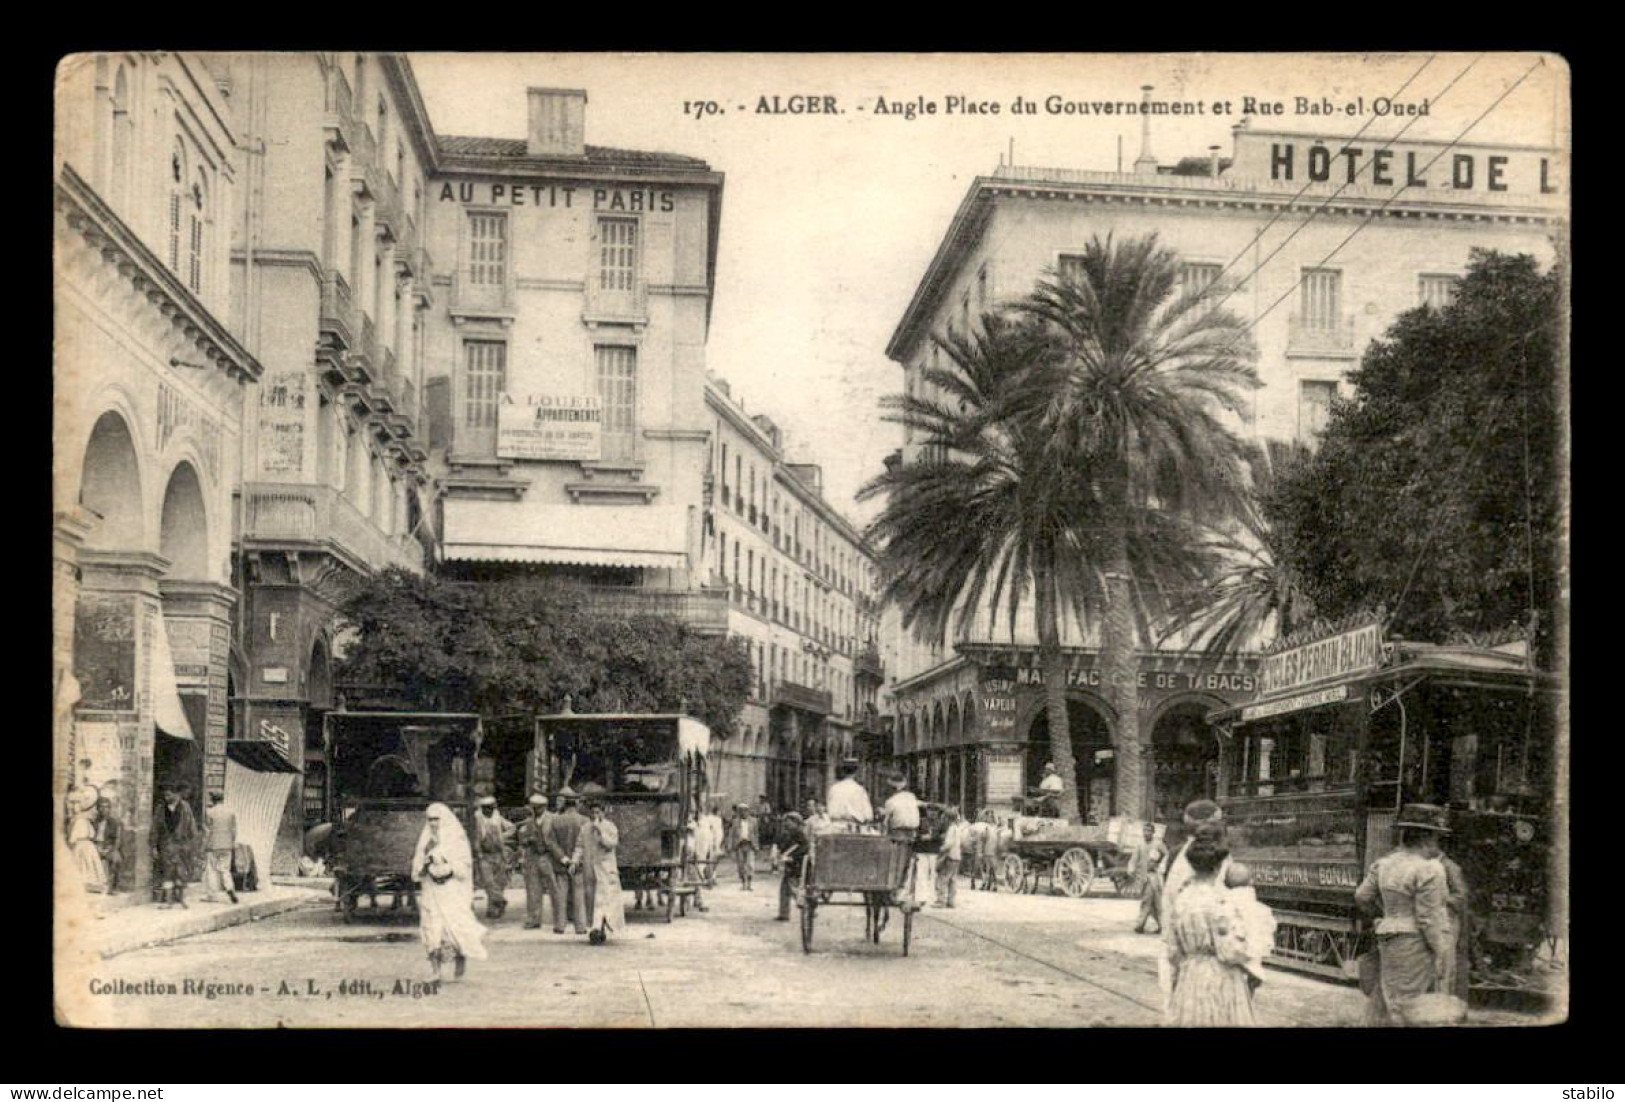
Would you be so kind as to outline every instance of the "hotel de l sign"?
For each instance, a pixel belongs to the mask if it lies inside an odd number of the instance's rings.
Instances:
[[[973,180],[886,348],[909,392],[923,393],[922,373],[939,355],[931,336],[970,327],[983,311],[1028,293],[1043,276],[1059,271],[1094,237],[1157,235],[1182,259],[1181,289],[1199,290],[1220,276],[1240,285],[1224,305],[1251,325],[1262,383],[1238,429],[1248,438],[1313,441],[1366,345],[1407,309],[1446,301],[1476,248],[1528,254],[1549,266],[1567,207],[1567,160],[1556,148],[1393,141],[1234,127],[1228,157],[1217,146],[1167,165],[1157,162],[1147,116],[1132,171],[1108,172],[1008,164]],[[1003,805],[1037,781],[1046,758],[1049,734],[1031,610],[1014,628],[979,623],[941,649],[904,636],[888,611],[889,701],[896,711],[892,751],[919,779],[922,792],[964,806]],[[1177,635],[1141,657],[1139,706],[1150,806],[1160,821],[1175,819],[1189,799],[1214,795],[1218,747],[1204,716],[1255,694],[1256,654],[1210,662]],[[1062,633],[1070,664],[1067,693],[1081,810],[1093,822],[1113,813],[1113,711],[1102,688],[1098,633],[1069,622]],[[918,440],[903,444],[905,463],[920,453]]]
[[[792,454],[778,428],[705,368],[724,178],[695,157],[587,144],[587,89],[530,88],[525,139],[437,135],[406,58],[387,54],[135,54],[72,56],[59,69],[56,176],[57,324],[53,558],[56,793],[90,785],[109,798],[145,853],[157,786],[184,782],[196,809],[208,791],[226,791],[260,868],[291,870],[307,828],[329,815],[322,716],[334,706],[335,608],[345,579],[390,566],[475,580],[520,570],[576,587],[604,615],[655,614],[747,640],[756,672],[737,736],[712,757],[713,789],[747,799],[771,789],[784,801],[823,788],[838,755],[880,742],[878,612],[862,537],[823,496],[819,466]]]

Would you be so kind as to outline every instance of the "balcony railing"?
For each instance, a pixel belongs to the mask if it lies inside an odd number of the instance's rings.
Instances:
[[[643,322],[647,320],[647,294],[643,280],[637,280],[631,289],[615,290],[601,288],[597,274],[591,274],[587,281],[586,297],[583,315],[585,321],[597,321]]]
[[[335,65],[329,68],[324,107],[324,126],[337,132],[342,143],[347,147],[353,147],[355,124],[353,109],[353,97],[349,83],[342,70]]]
[[[773,705],[790,707],[820,715],[829,715],[833,709],[833,698],[831,692],[788,681],[779,681],[775,688],[772,701]]]
[[[344,348],[351,348],[354,344],[355,308],[350,288],[342,274],[335,270],[329,270],[325,275],[322,286],[319,324],[322,331],[333,335]]]
[[[1289,318],[1288,339],[1288,353],[1311,354],[1353,355],[1355,344],[1353,317],[1319,318],[1307,318],[1294,315]]]
[[[697,590],[677,590],[600,586],[585,586],[573,591],[581,594],[587,614],[602,618],[652,617],[679,621],[694,630],[709,634],[727,632],[727,591],[725,587],[714,587]]]
[[[352,361],[370,377],[380,375],[381,366],[375,325],[371,317],[363,309],[360,313],[361,320],[359,340],[352,348]]]
[[[246,483],[243,487],[243,544],[317,546],[339,553],[364,568],[379,569],[394,565],[418,573],[423,569],[423,548],[407,534],[389,536],[332,487],[291,483]]]
[[[884,665],[877,648],[871,647],[866,647],[854,657],[854,671],[857,676],[867,676],[879,682],[884,682]]]

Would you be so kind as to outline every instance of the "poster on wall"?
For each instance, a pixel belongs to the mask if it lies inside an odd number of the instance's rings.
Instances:
[[[992,759],[988,761],[987,774],[987,790],[986,803],[991,806],[1008,806],[1022,795],[1022,762],[1018,759]]]
[[[134,610],[131,598],[87,593],[81,595],[75,612],[74,674],[80,685],[79,709],[84,710],[133,710],[135,706],[135,657]]]
[[[596,460],[601,458],[602,436],[602,399],[597,396],[544,395],[514,396],[505,395],[497,411],[497,456],[504,458],[539,460]]]
[[[306,395],[307,379],[303,372],[282,372],[268,376],[262,387],[260,417],[260,468],[263,474],[299,474],[303,469]]]

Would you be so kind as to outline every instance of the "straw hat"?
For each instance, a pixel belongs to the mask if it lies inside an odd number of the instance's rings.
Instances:
[[[1451,834],[1448,810],[1436,805],[1418,803],[1404,805],[1395,825],[1398,829],[1422,830],[1443,834]]]

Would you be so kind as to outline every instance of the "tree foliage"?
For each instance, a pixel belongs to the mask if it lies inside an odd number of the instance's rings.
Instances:
[[[1352,373],[1353,399],[1336,404],[1315,457],[1280,479],[1262,504],[1272,524],[1290,534],[1290,563],[1320,614],[1331,619],[1385,604],[1395,635],[1442,642],[1459,633],[1486,634],[1527,623],[1531,606],[1540,612],[1534,650],[1550,658],[1561,580],[1561,528],[1564,517],[1564,392],[1558,358],[1563,302],[1557,274],[1540,272],[1532,257],[1479,252],[1446,308],[1419,308],[1401,316]]]
[[[568,695],[576,712],[687,712],[705,721],[719,738],[730,735],[754,678],[743,640],[702,635],[677,622],[656,617],[604,618],[590,614],[580,593],[535,579],[515,578],[475,583],[454,582],[389,570],[360,581],[346,597],[340,611],[355,640],[337,670],[340,681],[393,687],[416,708],[476,712],[489,717],[558,712]]]

